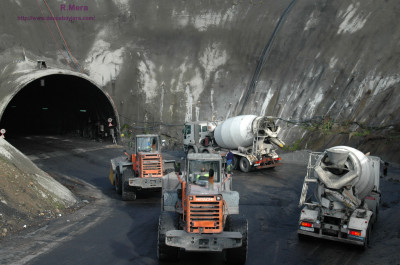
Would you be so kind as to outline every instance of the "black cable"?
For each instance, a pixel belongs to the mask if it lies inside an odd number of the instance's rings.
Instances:
[[[279,29],[284,20],[291,9],[296,2],[298,0],[293,0],[284,11],[281,16],[269,40],[264,48],[258,61],[256,69],[253,75],[245,96],[244,102],[243,102],[241,110],[239,114],[241,115],[243,112],[248,100],[250,93],[250,92],[255,91],[255,88],[257,84],[261,71],[265,63],[266,59],[267,56],[271,48]]]

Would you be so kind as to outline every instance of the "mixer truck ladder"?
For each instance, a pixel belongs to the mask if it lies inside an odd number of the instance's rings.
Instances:
[[[259,150],[258,149],[259,134],[257,129],[257,133],[256,135],[253,139],[253,144],[252,148],[253,152],[252,151],[253,155],[255,155],[257,158],[258,160],[259,158],[257,155]]]
[[[307,169],[307,173],[304,179],[303,186],[299,203],[298,207],[299,206],[300,207],[304,205],[316,205],[316,203],[313,203],[305,202],[308,191],[308,187],[309,183],[317,183],[317,178],[315,178],[313,172],[314,174],[315,163],[317,159],[322,153],[320,152],[310,152],[309,155],[309,159]]]

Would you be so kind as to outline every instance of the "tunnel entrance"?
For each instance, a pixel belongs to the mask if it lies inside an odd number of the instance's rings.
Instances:
[[[110,128],[118,128],[116,111],[111,101],[96,85],[82,77],[64,74],[54,74],[41,77],[29,83],[17,92],[8,104],[2,115],[0,122],[0,128],[6,129],[6,138],[36,134],[64,134],[73,133],[85,137],[96,139],[110,137]],[[112,118],[112,127],[109,127],[108,118]]]

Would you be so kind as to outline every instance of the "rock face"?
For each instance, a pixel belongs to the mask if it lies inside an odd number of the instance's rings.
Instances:
[[[109,93],[117,106],[121,125],[137,123],[146,121],[148,130],[160,130],[159,124],[163,123],[161,130],[179,139],[181,127],[165,126],[181,124],[186,120],[224,119],[239,114],[269,115],[283,118],[282,125],[288,124],[281,137],[287,143],[301,147],[320,149],[340,143],[354,146],[364,151],[378,151],[380,156],[400,161],[390,150],[398,148],[400,120],[399,111],[400,94],[399,81],[400,29],[397,25],[400,7],[396,1],[307,0],[303,1],[240,0],[212,1],[95,1],[82,3],[85,7],[62,10],[62,0],[48,3],[56,17],[75,19],[85,17],[92,20],[58,20],[64,41],[52,21],[17,20],[22,16],[50,16],[49,11],[44,3],[5,0],[1,2],[0,15],[0,40],[1,72],[26,59],[45,59],[48,65],[61,68],[81,69],[105,91]],[[251,79],[257,81],[250,90]]]

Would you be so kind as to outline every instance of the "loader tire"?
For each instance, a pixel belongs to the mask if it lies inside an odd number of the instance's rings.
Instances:
[[[116,169],[115,180],[115,190],[117,194],[121,195],[122,193],[122,181],[121,177],[122,178],[119,168]]]
[[[157,256],[160,261],[177,261],[179,258],[179,248],[166,245],[166,232],[170,230],[178,230],[179,216],[177,213],[171,212],[161,212],[159,219],[158,233]]]
[[[241,171],[246,173],[250,171],[250,163],[246,157],[241,157],[239,162],[239,166]]]
[[[246,263],[248,248],[248,223],[246,218],[242,215],[228,215],[226,223],[226,231],[239,232],[242,234],[242,247],[236,248],[226,249],[224,252],[225,258],[225,262],[229,264],[244,264]]]
[[[129,186],[129,178],[134,176],[133,170],[129,169],[127,169],[123,172],[122,177],[122,200],[125,201],[132,201],[136,199],[136,193],[132,190],[133,188]]]
[[[173,168],[168,168],[164,170],[164,175],[166,175],[170,173],[175,172],[175,169]]]

